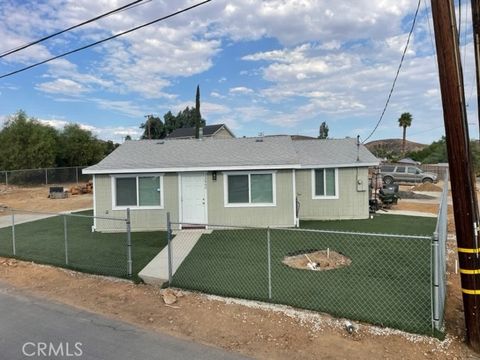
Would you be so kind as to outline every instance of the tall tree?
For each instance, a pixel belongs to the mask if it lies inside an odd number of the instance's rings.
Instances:
[[[325,121],[323,122],[322,122],[319,128],[319,134],[318,138],[321,139],[326,139],[328,138],[329,128]]]
[[[403,133],[402,150],[402,154],[405,154],[406,140],[406,131],[407,127],[410,127],[412,122],[412,116],[410,113],[406,112],[407,113],[402,113],[399,119],[398,118],[399,127],[403,127]]]
[[[93,135],[91,131],[81,128],[78,124],[67,124],[59,135],[57,161],[56,159],[57,166],[87,166],[92,165],[98,162],[116,147],[112,142],[105,142],[97,139],[95,135]]]
[[[201,117],[200,110],[200,92],[199,85],[197,85],[196,94],[196,101],[194,117],[195,123],[195,136],[197,140],[200,136]]]
[[[34,118],[29,118],[24,111],[18,111],[17,113],[7,118],[7,121],[0,132],[0,169],[10,170],[21,169],[30,169],[54,166],[57,149],[58,132],[53,127],[43,124]]]
[[[146,115],[147,118],[146,122],[141,124],[139,128],[144,129],[144,134],[140,137],[143,139],[161,139],[165,137],[165,128],[163,123],[160,118],[152,115]]]

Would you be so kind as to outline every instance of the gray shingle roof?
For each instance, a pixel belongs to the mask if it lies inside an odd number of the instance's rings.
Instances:
[[[299,161],[302,166],[323,166],[357,164],[357,151],[358,153],[359,163],[378,163],[377,159],[365,146],[361,145],[357,150],[356,139],[350,138],[346,138],[344,139],[333,139],[321,140],[317,139],[309,140],[303,140],[293,141],[293,144],[298,156]]]
[[[195,127],[190,127],[188,128],[182,128],[176,129],[170,133],[170,134],[166,137],[170,139],[174,138],[191,137],[195,137]],[[203,127],[203,136],[211,136],[223,127],[224,127],[224,124],[217,124],[213,125],[208,125]]]
[[[149,140],[127,141],[99,163],[84,170],[84,174],[107,173],[162,171],[178,171],[244,169],[253,168],[298,168],[302,166],[335,165],[342,166],[351,165],[366,166],[379,163],[375,157],[364,147],[360,146],[360,162],[356,163],[357,149],[354,139],[332,140],[311,140],[293,141],[290,136],[259,138],[241,138],[206,140],[187,139],[183,140]]]

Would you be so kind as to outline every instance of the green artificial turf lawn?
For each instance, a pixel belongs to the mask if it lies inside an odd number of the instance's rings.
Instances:
[[[328,313],[335,316],[387,326],[417,333],[431,334],[430,240],[372,235],[355,235],[327,234],[315,232],[272,229],[270,233],[271,245],[271,299],[269,299],[267,240],[267,230],[218,230],[203,235],[174,275],[173,286],[226,296],[273,302]],[[302,226],[337,230],[390,232],[397,233],[403,228],[406,233],[429,234],[433,229],[436,219],[382,215],[371,221],[344,221],[321,222],[303,222]],[[281,263],[284,257],[295,252],[306,252],[327,249],[343,253],[353,261],[348,267],[325,271],[313,271],[291,268]],[[374,223],[374,228],[366,226]]]
[[[411,235],[420,235],[431,236],[435,228],[437,219],[430,217],[422,217],[398,215],[393,215],[377,213],[373,219],[351,220],[308,221],[300,221],[300,228],[313,229],[347,231],[376,233]]]
[[[69,265],[65,265],[64,221],[62,215],[32,222],[21,224],[15,226],[16,251],[16,258],[64,267],[90,273],[127,278],[127,236],[125,230],[125,223],[117,221],[112,222],[112,228],[122,229],[124,233],[107,233],[91,232],[93,218],[67,216],[68,250]],[[133,277],[135,280],[138,273],[166,244],[166,232],[132,232],[132,263]],[[12,228],[0,228],[0,255],[12,257]],[[92,211],[85,211],[77,214],[92,215]]]

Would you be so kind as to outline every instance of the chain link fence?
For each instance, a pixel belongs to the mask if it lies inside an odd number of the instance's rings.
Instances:
[[[328,313],[335,316],[399,329],[414,333],[438,335],[444,331],[444,309],[446,294],[446,259],[448,192],[448,178],[446,176],[435,231],[431,236],[420,236],[306,229],[255,228],[178,223],[167,221],[169,285],[176,287],[223,296],[263,301]],[[173,237],[172,228],[183,228]]]
[[[82,170],[86,167],[58,167],[56,168],[28,169],[18,170],[0,171],[0,184],[4,184],[5,186],[14,185],[46,185],[55,184],[88,182],[92,178],[91,175],[86,175],[82,174]]]
[[[196,234],[196,240],[183,241],[183,237],[178,234],[170,242],[172,266],[170,276],[171,286],[224,296],[264,301],[327,313],[336,316],[423,334],[432,334],[432,309],[431,236],[413,236],[304,229],[242,228],[208,225],[208,230],[182,230],[182,233]],[[184,228],[190,224],[171,223],[170,226],[180,225]]]
[[[132,277],[132,263],[130,219],[129,210],[125,218],[103,217],[96,217],[82,213],[61,214],[10,209],[5,209],[0,215],[0,256],[10,257],[63,267],[75,270],[103,275],[127,278]],[[105,232],[92,232],[92,226],[95,219],[102,221],[105,227]]]

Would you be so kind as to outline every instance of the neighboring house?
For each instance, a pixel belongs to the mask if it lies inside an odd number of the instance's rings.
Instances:
[[[289,135],[276,137],[219,139],[211,142],[193,139],[173,141],[151,140],[129,141],[124,143],[98,164],[83,170],[84,174],[92,174],[94,187],[94,213],[98,216],[125,216],[127,207],[131,209],[132,229],[136,231],[163,229],[166,223],[166,213],[170,211],[172,222],[225,225],[288,227],[296,226],[299,220],[340,219],[363,219],[369,217],[368,200],[368,166],[378,166],[378,160],[362,145],[357,146],[355,139],[338,139],[293,141]],[[108,231],[108,224],[97,218],[93,228],[99,231]]]
[[[224,139],[231,138],[235,138],[235,136],[225,124],[218,124],[214,125],[208,125],[203,127],[203,137],[206,138]],[[190,128],[182,128],[176,129],[166,136],[166,139],[191,139],[195,138],[195,126]]]

